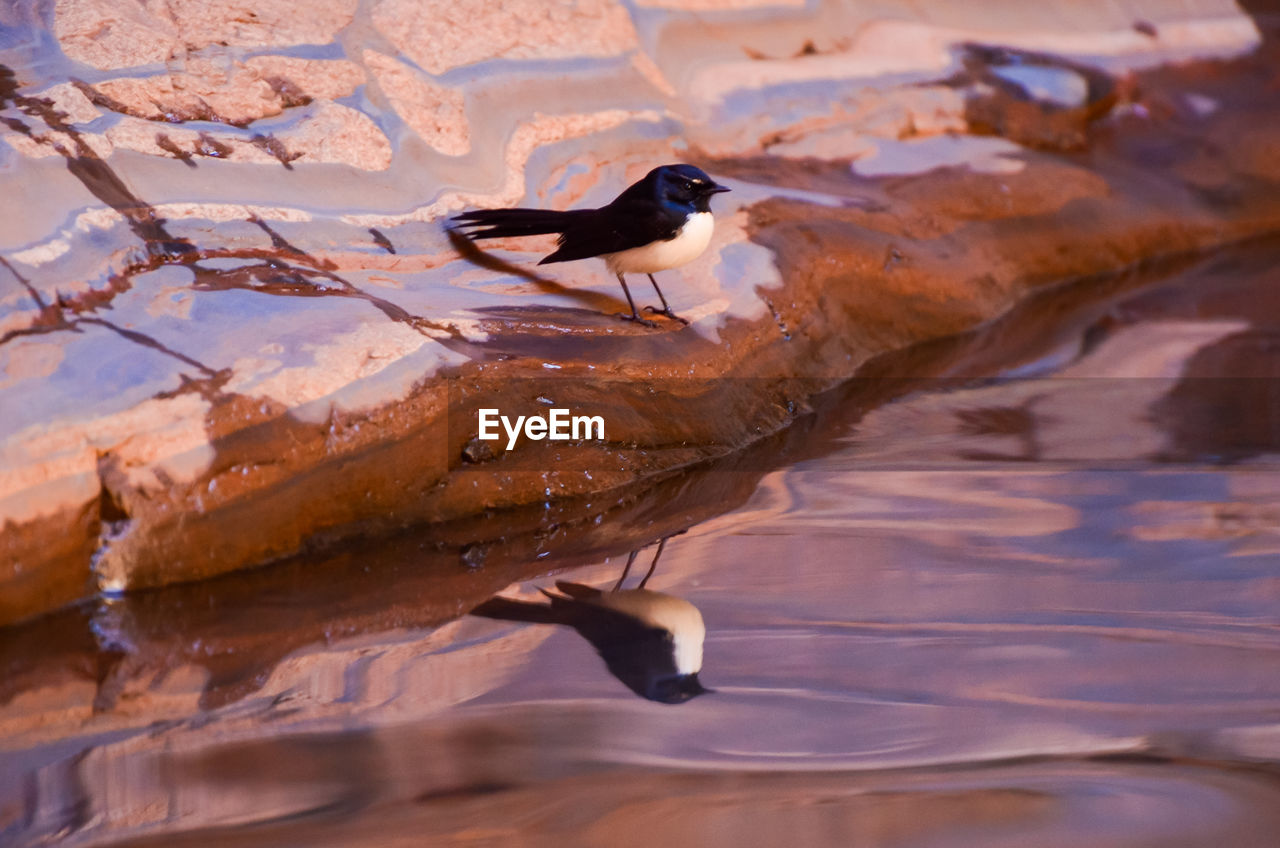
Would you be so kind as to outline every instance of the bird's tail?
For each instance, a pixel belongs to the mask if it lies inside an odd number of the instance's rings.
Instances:
[[[470,611],[472,615],[495,619],[531,623],[545,623],[549,624],[562,623],[561,617],[547,604],[533,603],[500,596],[495,596]]]
[[[582,584],[565,581],[556,581],[556,588],[567,596],[576,600],[588,600],[600,597],[604,593],[600,589]]]
[[[456,216],[452,220],[458,223],[465,234],[472,239],[528,236],[563,232],[584,213],[589,213],[594,210],[579,210],[561,211],[515,208],[477,210]]]

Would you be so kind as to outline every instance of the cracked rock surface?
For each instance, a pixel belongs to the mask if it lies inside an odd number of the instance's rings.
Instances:
[[[327,1],[302,17],[281,3],[55,3],[0,12],[14,34],[0,54],[0,186],[8,203],[0,247],[0,624],[93,595],[202,578],[284,557],[311,543],[429,523],[466,527],[470,544],[507,528],[467,522],[495,510],[557,505],[557,521],[590,516],[600,501],[733,451],[785,426],[808,399],[887,351],[966,330],[1005,311],[1034,287],[1276,231],[1280,221],[1276,43],[1231,2],[1157,5],[1093,4],[1066,29],[1051,7],[1006,17],[967,3],[928,13],[782,4],[683,4],[647,4],[642,14],[610,2],[580,4],[561,20],[536,2],[456,19],[428,0],[382,0],[369,6]],[[673,308],[691,324],[623,325],[617,285],[597,261],[536,268],[549,242],[499,242],[482,254],[447,234],[443,219],[469,206],[598,207],[656,164],[692,160],[734,189],[716,199],[717,233],[703,257],[662,279]],[[532,411],[547,401],[605,417],[607,439],[565,447],[525,442],[510,452],[471,451],[479,407]]]

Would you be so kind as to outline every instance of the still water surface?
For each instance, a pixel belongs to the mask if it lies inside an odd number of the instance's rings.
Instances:
[[[596,647],[572,627],[446,613],[437,627],[407,620],[351,633],[338,624],[264,664],[246,656],[217,682],[192,661],[203,635],[178,627],[152,639],[153,667],[134,667],[92,714],[69,718],[78,683],[52,683],[9,697],[0,833],[17,844],[63,838],[68,844],[445,845],[1275,846],[1280,843],[1280,348],[1280,245],[1260,244],[1148,272],[1048,292],[974,335],[891,361],[827,399],[781,468],[748,475],[746,502],[668,539],[645,588],[694,604],[706,624],[701,682],[715,691],[673,706],[641,699],[608,670]],[[541,576],[506,587],[505,596],[539,604],[558,578],[609,590],[623,573],[626,553],[565,572],[552,558]],[[100,650],[144,653],[124,614],[102,607],[92,618]],[[250,616],[290,616],[287,594],[251,607]],[[625,585],[638,585],[657,548],[639,552]]]

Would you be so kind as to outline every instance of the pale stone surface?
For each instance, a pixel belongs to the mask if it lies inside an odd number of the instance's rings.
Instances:
[[[471,148],[470,131],[465,112],[463,95],[459,91],[429,82],[408,66],[392,57],[367,49],[363,56],[365,64],[377,79],[379,85],[403,120],[430,146],[446,155],[457,156],[466,154]]]
[[[1026,166],[1017,158],[1024,148],[1003,138],[943,135],[905,140],[901,142],[879,140],[858,156],[853,164],[853,170],[860,175],[871,177],[924,173],[942,167],[963,165],[974,171],[985,173],[1017,173]]]
[[[19,339],[0,349],[0,391],[23,380],[38,379],[48,376],[54,372],[64,356],[64,351],[60,345],[33,339],[29,340]]]
[[[390,142],[373,121],[363,113],[337,103],[318,102],[306,108],[296,122],[272,135],[282,146],[290,162],[343,164],[363,170],[384,170],[390,166],[392,155]],[[80,137],[99,158],[109,158],[117,148],[166,157],[175,157],[174,148],[189,156],[199,156],[211,141],[225,149],[217,157],[227,161],[279,166],[282,161],[247,135],[187,129],[179,125],[160,124],[140,118],[123,117],[103,133],[84,133]],[[18,133],[7,133],[0,137],[19,153],[34,158],[60,157],[58,148],[73,149],[60,133],[50,131],[32,139]],[[23,254],[24,261],[40,255],[29,250]],[[289,210],[293,216],[306,214],[301,210]]]
[[[280,99],[268,84],[255,73],[240,69],[232,69],[211,60],[191,60],[185,63],[186,70],[153,77],[130,77],[105,81],[95,85],[94,89],[119,104],[121,111],[143,118],[177,123],[182,120],[214,120],[219,117],[230,123],[246,123],[281,111]]]
[[[0,503],[5,509],[0,521],[18,523],[54,512],[65,504],[55,499],[46,500],[31,493],[65,494],[48,489],[51,483],[84,475],[99,476],[99,457],[109,451],[130,485],[145,491],[160,491],[176,482],[190,481],[206,467],[213,454],[203,425],[209,404],[196,394],[164,399],[154,398],[111,415],[87,420],[31,425],[15,433],[6,434],[0,470]],[[93,486],[92,495],[96,498],[98,486]]]
[[[280,56],[259,56],[240,65],[198,58],[184,63],[183,70],[150,77],[124,77],[95,84],[91,89],[126,115],[102,132],[80,134],[81,139],[98,157],[107,158],[118,148],[167,157],[183,153],[197,156],[211,144],[225,148],[218,156],[230,161],[280,165],[280,159],[252,140],[252,135],[184,128],[175,118],[215,120],[241,125],[278,115],[291,106],[300,110],[298,120],[273,133],[290,155],[307,162],[335,162],[369,170],[384,170],[390,163],[390,145],[382,131],[363,113],[329,101],[349,95],[366,80],[362,67],[344,60],[317,60]],[[84,124],[104,114],[78,86],[65,82],[33,95],[48,100],[71,124]],[[74,151],[74,142],[51,129],[31,137],[8,130],[0,136],[19,153],[36,158],[59,156],[58,147]],[[312,109],[301,109],[313,99],[319,101]]]
[[[32,99],[48,103],[62,125],[74,125],[92,122],[101,116],[102,112],[79,87],[71,83],[60,83],[33,94]],[[68,152],[76,152],[76,142],[61,129],[44,129],[37,125],[29,136],[7,127],[0,129],[0,138],[21,155],[33,158],[43,158],[63,155],[58,148]],[[105,158],[112,153],[112,145],[100,134],[84,133],[81,137],[95,155]]]
[[[636,50],[631,56],[631,65],[660,92],[668,97],[674,97],[677,93],[674,87],[651,57],[642,51]]]
[[[1092,22],[1092,27],[1065,32],[1058,28],[1039,30],[1004,26],[952,28],[931,23],[902,20],[867,20],[838,52],[766,60],[745,60],[710,63],[696,71],[689,90],[699,101],[718,102],[737,90],[829,79],[855,79],[897,74],[919,75],[925,72],[941,72],[952,64],[952,48],[963,43],[995,44],[1045,53],[1107,58],[1117,70],[1157,63],[1171,52],[1234,53],[1249,49],[1258,43],[1258,33],[1251,20],[1237,14],[1184,26],[1171,26],[1157,43],[1130,28],[1131,20],[1117,20],[1119,13]]]
[[[625,7],[614,0],[576,0],[566,3],[547,3],[542,0],[517,0],[502,3],[460,4],[446,0],[383,0],[374,8],[373,19],[380,32],[402,53],[428,72],[437,76],[451,69],[490,59],[548,59],[588,56],[612,56],[636,48],[636,33]]]
[[[609,110],[604,112],[589,114],[535,115],[533,120],[518,127],[508,142],[504,154],[507,175],[498,189],[487,192],[448,192],[434,202],[401,214],[348,214],[343,216],[344,222],[364,226],[389,226],[414,221],[432,221],[452,212],[471,206],[499,206],[515,204],[527,189],[519,178],[531,154],[542,145],[554,141],[579,138],[606,131],[628,122],[657,122],[662,115],[654,111],[632,112]]]
[[[64,114],[64,121],[74,124],[87,123],[96,119],[102,114],[99,110],[78,86],[70,83],[60,83],[34,95],[38,98],[50,100],[54,109]]]
[[[364,170],[385,170],[391,165],[392,151],[389,141],[369,116],[357,110],[336,103],[322,102],[300,124],[294,135],[280,134],[291,154],[300,154],[299,160],[344,164]]]
[[[352,62],[299,59],[281,56],[264,56],[251,59],[242,65],[209,59],[191,58],[182,64],[182,70],[149,77],[126,77],[97,83],[92,88],[118,105],[122,112],[146,119],[172,122],[176,119],[215,120],[235,124],[247,124],[262,118],[279,114],[286,108],[313,98],[336,99],[350,94],[365,80],[362,70]]]
[[[43,132],[30,137],[15,133],[4,133],[0,136],[14,151],[28,158],[37,159],[62,156],[59,150],[75,150],[63,134],[55,131]],[[114,149],[110,140],[103,135],[95,134],[85,134],[82,138],[95,155],[101,158],[109,157]]]
[[[430,343],[428,338],[404,325],[394,324],[390,326],[367,324],[350,333],[326,340],[324,344],[302,344],[301,351],[314,357],[311,363],[285,368],[281,359],[271,356],[273,349],[283,353],[278,344],[273,343],[261,349],[258,356],[237,359],[233,366],[233,375],[225,389],[256,399],[269,399],[292,409],[338,391],[348,385],[377,374],[390,365]]]
[[[781,131],[772,128],[767,118],[742,129],[761,134],[761,146],[772,155],[834,159],[854,157],[872,153],[882,141],[964,133],[967,129],[964,94],[954,88],[935,86],[898,88],[888,93],[865,87],[847,100],[833,102],[829,113],[798,121]]]
[[[688,12],[733,11],[748,9],[774,7],[796,7],[805,5],[805,0],[636,0],[637,6],[668,9]]]
[[[58,0],[54,8],[54,32],[68,57],[101,69],[130,67],[155,63],[212,45],[257,46],[326,43],[352,19],[359,0],[339,0],[309,5],[304,13],[287,0],[81,0]]]
[[[366,74],[360,66],[351,61],[332,59],[309,59],[280,55],[260,55],[248,59],[243,63],[266,80],[283,80],[307,97],[333,100],[348,96],[366,81]]]
[[[160,0],[123,0],[60,0],[55,4],[54,31],[65,53],[72,59],[100,68],[113,68],[162,62],[179,50],[181,43],[175,23],[165,11],[166,4]]]

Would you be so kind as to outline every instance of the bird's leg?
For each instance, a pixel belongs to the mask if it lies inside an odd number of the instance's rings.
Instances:
[[[669,537],[664,537],[660,542],[654,556],[649,569],[644,577],[640,582],[637,588],[644,588],[648,581],[655,572],[659,559],[662,554],[666,542]]]
[[[622,586],[639,552],[637,549],[630,552],[625,568],[622,573],[612,591],[618,591]]]
[[[657,325],[652,322],[641,318],[638,313],[626,282],[622,273],[617,273],[617,278],[623,289],[628,301],[631,311],[631,315],[621,314],[618,316],[626,320],[633,321],[646,326],[653,327]]]
[[[662,314],[670,318],[681,322],[688,326],[689,321],[675,314],[670,308],[665,299],[652,274],[647,275],[660,299],[664,308],[659,311],[650,306],[645,309],[656,314]]]

